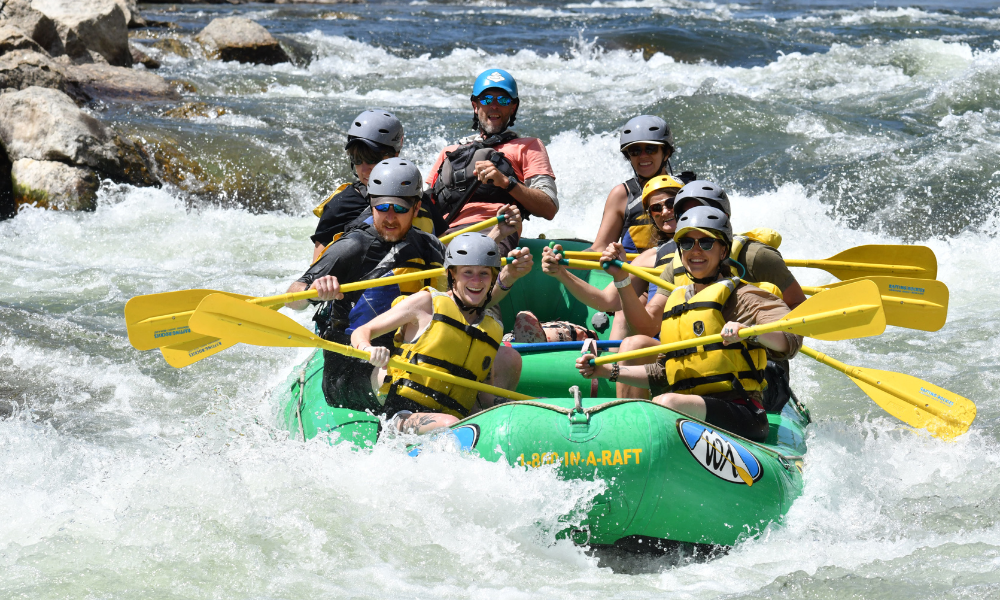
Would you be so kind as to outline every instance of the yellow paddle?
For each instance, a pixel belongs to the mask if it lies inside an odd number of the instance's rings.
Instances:
[[[813,349],[803,346],[800,352],[849,376],[854,383],[888,413],[914,427],[927,429],[933,436],[945,439],[951,439],[966,432],[976,417],[977,409],[973,402],[952,392],[905,374],[847,365]]]
[[[885,330],[886,322],[877,286],[869,281],[863,280],[853,284],[830,290],[806,300],[782,319],[774,322],[740,329],[739,336],[745,338],[776,331],[784,331],[813,338],[831,341],[879,335]],[[720,343],[724,340],[720,334],[690,339],[632,351],[606,355],[591,361],[596,365],[655,355],[683,349]]]
[[[204,336],[190,330],[188,320],[202,299],[212,294],[222,294],[257,305],[279,307],[286,303],[313,298],[319,294],[316,290],[308,290],[296,293],[288,293],[265,297],[255,297],[203,289],[199,290],[186,290],[139,296],[130,299],[125,306],[126,325],[130,343],[138,350],[148,350],[163,346],[175,346],[186,345],[199,340],[204,340]],[[369,288],[434,278],[444,274],[444,267],[417,272],[362,281],[343,285],[340,289],[345,293]]]
[[[899,245],[865,245],[849,249],[827,259],[817,260],[785,259],[786,265],[790,267],[805,267],[822,269],[841,279],[886,275],[897,275],[921,279],[935,279],[937,268],[936,258],[932,250],[923,246]],[[563,258],[598,260],[602,254],[598,252],[581,252],[568,251],[562,252]],[[626,254],[628,260],[634,260],[639,254]]]
[[[976,407],[971,401],[930,383],[905,374],[849,366],[807,347],[801,347],[801,353],[846,374],[877,404],[892,415],[913,427],[925,428],[936,437],[948,439],[966,432],[976,415]],[[869,286],[874,285],[884,306],[885,320],[888,324],[922,330],[935,331],[942,327],[946,318],[949,295],[947,287],[941,282],[934,280],[887,277],[871,277],[835,283],[816,288],[803,288],[806,293],[817,294],[785,317],[790,318],[800,309],[837,290],[853,289],[858,283],[867,282]],[[621,360],[639,356],[642,350],[611,355],[599,363]],[[639,269],[631,272],[651,283],[658,285],[657,278]],[[673,290],[676,286],[660,280],[665,289]],[[661,352],[670,351],[661,346]]]
[[[191,328],[204,335],[251,345],[285,347],[315,347],[365,360],[371,357],[369,353],[349,346],[321,339],[288,317],[259,306],[235,299],[223,294],[213,294],[206,297],[199,305],[190,320]],[[398,369],[438,379],[451,384],[516,400],[532,400],[536,398],[457,376],[425,366],[409,363],[394,357],[389,360],[389,365]]]
[[[168,350],[163,354],[170,364],[177,366],[187,366],[180,363],[191,357],[192,352],[201,359],[224,349],[216,344],[214,339],[191,332],[188,327],[187,320],[200,301],[210,294],[225,294],[265,306],[279,307],[285,303],[315,297],[315,293],[308,291],[290,295],[286,294],[261,298],[257,298],[213,290],[199,289],[138,296],[127,301],[125,309],[127,331],[130,342],[137,350],[147,350],[167,346]],[[440,276],[444,269],[435,269],[416,274],[409,274],[349,284],[342,287],[342,291],[347,292]],[[458,235],[491,227],[503,220],[504,215],[475,224],[440,239],[445,244]],[[167,357],[168,352],[173,358],[176,364]]]
[[[949,290],[943,282],[930,279],[917,279],[897,277],[877,276],[864,278],[875,283],[879,288],[886,317],[887,324],[911,329],[929,331],[938,331],[944,326],[947,316],[949,297]],[[853,283],[862,279],[854,279],[815,287],[803,286],[803,290],[806,294],[811,295]]]

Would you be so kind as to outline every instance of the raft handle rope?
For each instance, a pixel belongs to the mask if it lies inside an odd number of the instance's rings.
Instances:
[[[303,367],[299,374],[298,382],[299,386],[299,396],[296,408],[296,415],[298,420],[299,430],[303,442],[307,442],[304,431],[304,425],[302,419],[301,409],[304,401],[304,389],[306,381],[305,376],[307,368]]]

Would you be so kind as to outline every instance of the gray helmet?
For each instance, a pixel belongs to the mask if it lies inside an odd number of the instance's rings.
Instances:
[[[698,201],[701,206],[712,206],[721,210],[727,215],[731,215],[731,210],[730,201],[727,194],[721,187],[716,184],[706,180],[695,180],[684,185],[674,198],[674,206],[677,207],[686,200],[694,199]]]
[[[402,123],[393,114],[381,109],[365,110],[351,124],[348,131],[348,139],[345,149],[356,141],[364,142],[375,151],[379,149],[375,144],[391,147],[398,153],[402,146],[404,133]]]
[[[728,215],[716,208],[707,206],[697,206],[683,213],[677,220],[676,231],[674,235],[674,240],[680,240],[685,234],[694,229],[715,231],[722,235],[724,240],[728,245],[732,244],[733,235],[732,228]]]
[[[674,140],[667,123],[660,117],[649,115],[642,115],[631,119],[625,124],[620,137],[620,150],[624,151],[626,147],[632,144],[641,142],[665,145],[671,153],[674,149]]]
[[[502,267],[500,252],[496,243],[486,235],[478,232],[460,234],[450,242],[447,248],[444,267],[457,266],[486,266],[498,269]]]
[[[416,165],[409,161],[398,157],[394,157],[383,160],[374,166],[370,174],[367,188],[370,196],[418,197],[422,195],[422,176]]]

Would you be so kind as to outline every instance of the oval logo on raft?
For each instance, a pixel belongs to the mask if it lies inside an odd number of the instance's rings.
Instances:
[[[762,467],[757,458],[739,443],[716,431],[700,423],[682,419],[677,422],[677,430],[685,446],[697,462],[715,476],[735,484],[746,485],[746,481],[741,476],[739,470],[743,470],[754,482],[762,477]]]

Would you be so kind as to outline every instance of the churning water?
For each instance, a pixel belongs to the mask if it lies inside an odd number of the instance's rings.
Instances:
[[[214,17],[237,12],[259,21],[294,47],[298,62],[266,68],[160,54],[163,75],[194,84],[186,99],[225,109],[225,115],[184,120],[163,116],[164,106],[102,106],[103,116],[137,135],[170,136],[206,169],[228,177],[264,179],[248,193],[197,201],[179,191],[105,186],[96,213],[70,214],[28,209],[0,225],[0,592],[3,598],[744,598],[980,598],[1000,596],[1000,410],[998,406],[1000,313],[992,299],[1000,278],[997,205],[1000,189],[1000,9],[985,3],[929,3],[917,8],[818,0],[797,5],[660,0],[569,3],[494,1],[379,3],[362,5],[145,8],[146,17],[178,24],[171,34],[184,41]],[[709,562],[645,562],[614,572],[566,541],[555,541],[560,517],[584,509],[601,484],[561,480],[550,470],[521,471],[441,450],[406,459],[398,445],[380,443],[371,454],[287,439],[270,392],[307,352],[238,346],[182,370],[170,369],[156,352],[137,353],[127,342],[122,306],[133,295],[204,287],[257,295],[279,292],[304,269],[311,253],[312,207],[350,173],[341,149],[346,121],[371,105],[392,109],[407,126],[404,153],[428,169],[440,147],[467,133],[469,82],[488,65],[514,72],[523,98],[516,129],[543,138],[554,164],[563,206],[555,221],[532,220],[527,232],[593,237],[607,191],[629,171],[617,152],[617,130],[632,114],[662,114],[674,128],[679,150],[673,165],[719,182],[733,192],[737,227],[771,226],[781,231],[786,258],[824,258],[861,243],[919,243],[932,247],[951,295],[949,323],[934,334],[893,328],[880,338],[814,345],[845,362],[916,375],[976,401],[980,413],[970,432],[951,444],[911,431],[880,410],[845,377],[805,358],[796,361],[792,382],[813,413],[804,491],[783,524]],[[822,271],[797,270],[803,285],[831,282]]]

